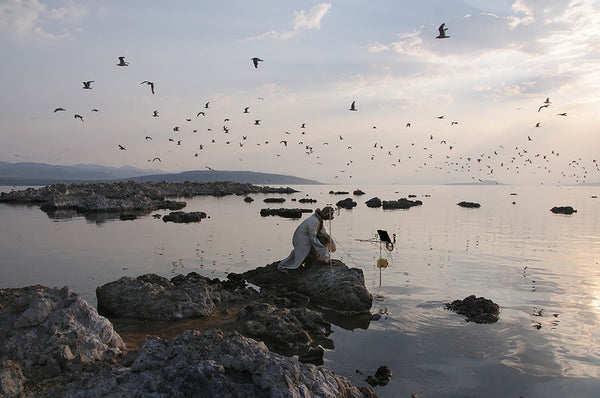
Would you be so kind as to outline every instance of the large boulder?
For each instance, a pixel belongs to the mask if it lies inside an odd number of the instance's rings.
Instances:
[[[68,287],[52,288],[38,285],[16,289],[0,289],[0,361],[9,360],[18,364],[25,377],[35,379],[53,377],[68,371],[78,370],[83,366],[99,361],[111,361],[121,354],[125,346],[121,338],[114,330],[111,323]],[[19,374],[4,366],[4,371],[11,370],[8,374]]]
[[[195,273],[190,273],[187,277],[177,276],[170,280],[166,278],[153,274],[142,275],[136,278],[128,277],[122,277],[117,281],[108,283],[95,289],[98,302],[98,311],[105,316],[126,317],[148,319],[173,320],[210,315],[214,309],[214,304],[211,298],[207,280]]]
[[[328,310],[345,315],[369,314],[372,303],[372,296],[365,287],[364,276],[362,270],[358,268],[350,268],[338,260],[332,260],[331,263],[317,261],[310,265],[283,273],[277,269],[277,262],[245,272],[243,276],[250,282],[262,287],[281,290],[284,295],[288,292],[298,293],[308,297],[308,304],[319,309]]]
[[[264,344],[235,333],[226,336],[221,330],[213,329],[203,333],[187,331],[169,340],[152,337],[146,338],[130,366],[117,369],[107,369],[89,378],[58,386],[51,392],[53,396],[108,397],[138,396],[153,397],[332,397],[361,398],[365,396],[374,396],[374,392],[366,387],[356,388],[345,378],[325,369],[308,364],[296,363],[281,355],[270,352]]]

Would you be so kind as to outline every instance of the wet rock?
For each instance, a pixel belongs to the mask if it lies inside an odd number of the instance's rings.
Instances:
[[[500,307],[492,301],[483,297],[478,298],[474,295],[470,295],[463,300],[455,300],[452,302],[446,304],[446,308],[466,316],[466,320],[477,323],[493,323],[498,321],[499,317]]]
[[[137,219],[137,215],[133,214],[120,214],[119,218],[123,221],[135,220]]]
[[[408,209],[415,206],[419,206],[422,205],[422,201],[419,200],[413,201],[406,198],[400,198],[400,199],[393,201],[383,201],[382,204],[384,210],[399,209]]]
[[[261,209],[259,214],[263,217],[272,216],[277,216],[287,218],[301,218],[303,215],[303,213],[311,213],[314,211],[310,209],[290,208],[286,208],[272,209],[269,208],[265,209]]]
[[[386,366],[380,366],[376,371],[375,375],[369,375],[365,380],[372,386],[376,386],[378,385],[383,386],[387,384],[391,379],[392,373],[390,369]]]
[[[323,368],[294,362],[281,355],[270,352],[264,344],[235,333],[229,334],[214,329],[203,333],[187,331],[169,340],[152,337],[146,338],[129,367],[109,369],[86,379],[59,386],[52,392],[52,396],[69,396],[75,392],[78,397],[123,396],[178,397],[190,396],[213,397],[337,397],[362,398],[371,391],[354,387],[347,379]]]
[[[307,350],[315,339],[323,339],[331,333],[331,324],[323,319],[320,313],[304,308],[280,308],[266,303],[252,302],[240,310],[237,316],[237,321],[240,327],[240,332],[244,335],[264,342],[272,350],[289,355],[293,355]]]
[[[358,189],[353,191],[353,195],[360,196],[360,195],[364,195],[366,193],[362,191],[363,190]]]
[[[346,198],[346,199],[338,201],[336,204],[336,206],[340,208],[351,209],[357,206],[357,202],[356,202],[351,198]]]
[[[346,195],[350,193],[347,191],[335,191],[331,190],[330,192],[329,190],[329,194],[336,195]]]
[[[558,207],[556,206],[552,208],[551,211],[552,212],[556,214],[565,214],[569,215],[578,212],[573,207],[569,206],[564,206]]]
[[[308,198],[302,198],[297,201],[300,203],[316,203],[317,201],[316,199]]]
[[[37,285],[18,289],[0,289],[0,357],[17,363],[25,376],[31,379],[43,379],[60,375],[66,372],[79,370],[83,366],[99,361],[112,361],[120,355],[125,346],[121,338],[114,330],[111,323],[68,287],[52,288]],[[14,369],[9,366],[9,371],[14,379]],[[7,368],[3,367],[5,373]]]
[[[466,208],[478,208],[482,206],[479,203],[473,202],[462,201],[456,205]]]
[[[249,203],[253,202],[255,200],[252,197],[248,196],[247,196],[244,198],[244,202]]]
[[[25,381],[21,368],[17,363],[9,360],[0,361],[0,396],[8,398],[19,398],[24,396],[23,391],[23,385]]]
[[[207,217],[207,213],[197,211],[195,212],[189,212],[177,211],[175,212],[170,212],[169,214],[162,217],[163,222],[185,223],[200,222],[200,220]]]
[[[382,200],[377,197],[373,197],[365,202],[366,206],[372,208],[377,208],[382,206]]]
[[[143,275],[136,278],[128,277],[123,277],[117,281],[108,283],[96,289],[99,313],[106,316],[169,320],[206,316],[210,315],[214,309],[214,303],[211,298],[207,280],[195,273],[191,273],[186,276],[176,276],[170,280],[160,276],[152,274]]]
[[[263,202],[268,203],[281,203],[285,202],[286,199],[284,198],[265,198],[263,201]]]
[[[352,315],[367,314],[370,320],[370,310],[372,303],[372,296],[366,288],[362,270],[358,268],[350,268],[338,260],[332,260],[331,264],[317,261],[304,267],[284,273],[277,269],[278,262],[243,273],[245,279],[258,286],[276,290],[281,297],[291,293],[299,294],[307,297],[308,305],[317,308],[331,311],[339,314]]]

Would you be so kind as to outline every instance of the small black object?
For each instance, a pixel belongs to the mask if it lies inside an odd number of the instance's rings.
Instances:
[[[377,230],[377,232],[379,235],[380,240],[384,242],[392,242],[388,233],[384,230]]]

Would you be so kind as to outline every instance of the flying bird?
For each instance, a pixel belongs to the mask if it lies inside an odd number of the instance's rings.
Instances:
[[[245,107],[244,110],[243,114],[244,113],[249,113],[249,107]]]
[[[159,115],[158,116],[158,112],[159,111],[155,110],[154,109],[152,117],[153,116],[154,117],[158,117]]]
[[[175,126],[173,129],[173,131],[178,132],[176,131],[180,131],[178,126]]]
[[[74,118],[78,118],[83,122],[84,120],[82,116],[78,114],[76,114],[75,113]]]
[[[116,65],[119,66],[128,66],[129,64],[129,63],[125,61],[125,57],[122,56],[118,57],[119,61],[120,62]]]
[[[544,104],[546,105],[543,105],[538,108],[538,112],[540,112],[542,108],[546,108],[550,106],[549,104]]]
[[[139,84],[146,84],[150,85],[151,90],[152,94],[155,94],[154,86],[154,82],[151,82],[146,80]]]
[[[95,108],[90,110],[93,112],[98,112],[99,110]]]
[[[286,140],[283,140],[279,142],[285,144],[283,145],[287,147],[287,141]]]
[[[255,120],[255,121],[254,125],[260,125],[260,120]]]
[[[207,169],[211,171],[215,171],[216,170],[208,166],[205,166]]]
[[[353,101],[350,108],[348,109],[351,111],[357,111],[356,107],[355,106],[355,101]]]
[[[120,150],[125,150],[127,149],[123,146],[119,144],[118,146]]]
[[[211,102],[207,102],[205,105],[205,108],[209,108],[209,103]]]
[[[451,37],[446,35],[446,30],[447,32],[448,28],[445,28],[445,23],[443,23],[439,26],[438,31],[439,29],[439,35],[435,37],[438,39],[443,39]]]
[[[59,111],[65,111],[65,109],[61,107],[56,108],[53,112],[55,113]]]
[[[567,114],[565,111],[565,113],[560,113],[556,115],[560,116],[565,116],[566,118]]]
[[[201,116],[199,115],[205,116],[205,112],[201,111],[199,113],[198,111],[197,117]]]
[[[161,159],[158,157],[154,157],[152,160],[153,162],[157,160],[160,162],[161,162]]]
[[[95,82],[93,81],[84,81],[83,84],[83,89],[92,89],[91,84],[91,83]]]
[[[253,61],[253,64],[255,68],[258,68],[258,62],[263,62],[263,60],[259,58],[255,57],[254,56],[251,60]]]
[[[150,136],[146,136],[145,139],[148,140],[152,140],[152,137]]]

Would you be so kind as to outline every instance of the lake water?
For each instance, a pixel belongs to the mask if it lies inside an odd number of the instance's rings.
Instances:
[[[279,195],[253,195],[254,202],[247,204],[238,196],[189,198],[185,211],[204,211],[210,217],[197,224],[169,224],[148,216],[132,221],[86,219],[82,216],[51,218],[38,208],[0,204],[1,235],[0,287],[19,287],[38,283],[52,287],[68,285],[96,306],[95,287],[125,276],[153,273],[169,277],[194,271],[206,276],[224,278],[228,272],[241,272],[279,260],[290,254],[292,233],[300,221],[258,215],[262,207],[298,207],[315,209],[352,196],[359,204],[352,210],[341,209],[330,225],[339,250],[332,257],[363,270],[368,288],[375,298],[372,311],[383,315],[366,328],[349,329],[334,325],[331,337],[335,348],[326,350],[324,365],[359,385],[381,365],[387,365],[394,373],[388,386],[374,388],[381,397],[408,397],[412,392],[423,397],[600,397],[600,198],[600,187],[462,186],[393,186],[293,186],[301,192],[287,196],[283,206],[263,203],[263,199]],[[501,307],[500,320],[494,324],[466,323],[463,316],[446,310],[443,304],[473,294],[491,299]],[[412,194],[424,204],[407,210],[369,209],[363,202],[375,196],[385,200],[394,200]],[[395,235],[396,244],[392,251],[383,250],[374,240],[378,228]],[[572,215],[551,214],[550,207],[570,205],[579,211]],[[456,206],[461,200],[481,203],[481,208],[473,209]],[[317,199],[318,203],[305,205],[290,200],[305,197]],[[388,260],[390,266],[380,270],[376,265],[380,256]],[[358,187],[367,193],[361,197],[351,195]],[[330,195],[330,191],[349,191],[350,195]]]

